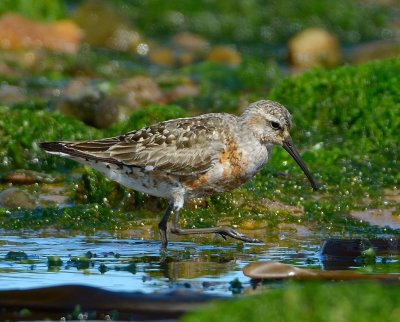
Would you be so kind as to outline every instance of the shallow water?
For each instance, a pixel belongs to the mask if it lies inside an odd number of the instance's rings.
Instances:
[[[248,263],[255,260],[282,261],[299,265],[318,265],[319,237],[311,237],[287,242],[289,237],[281,233],[282,243],[270,243],[255,245],[240,245],[233,241],[228,241],[223,245],[214,246],[212,242],[199,244],[189,242],[171,241],[167,251],[160,250],[160,243],[156,241],[123,239],[105,234],[87,237],[82,235],[66,236],[55,234],[38,237],[37,231],[15,234],[3,231],[0,236],[1,253],[0,268],[0,289],[25,289],[37,287],[71,284],[91,285],[114,291],[135,291],[150,292],[183,288],[189,288],[214,294],[231,295],[230,282],[237,278],[245,287],[250,285],[249,279],[242,274],[241,270]],[[93,255],[87,269],[79,269],[68,262],[74,257],[84,257],[89,251]],[[10,260],[5,257],[9,251],[25,252],[27,258]],[[63,263],[58,267],[48,267],[48,256],[59,256]],[[104,274],[99,271],[104,264],[107,270]]]
[[[105,233],[91,236],[31,232],[15,233],[2,231],[0,235],[1,254],[0,259],[0,290],[25,289],[49,286],[74,284],[94,286],[113,291],[141,291],[147,293],[168,291],[181,288],[186,288],[207,293],[228,296],[233,293],[230,282],[238,278],[245,290],[251,288],[250,279],[243,275],[242,270],[245,265],[254,261],[278,261],[313,268],[324,268],[324,261],[320,254],[320,248],[324,238],[321,232],[309,232],[300,229],[294,230],[292,226],[288,231],[282,230],[277,233],[271,233],[265,240],[265,244],[240,244],[231,240],[220,242],[216,245],[210,237],[192,238],[196,242],[186,241],[171,241],[167,250],[161,250],[159,241],[122,238]],[[82,260],[82,265],[89,263],[88,268],[79,268],[70,260],[77,257],[84,258],[91,257],[88,262]],[[48,256],[57,256],[63,261],[61,266],[48,266]],[[7,255],[11,252],[25,252],[26,257],[9,259]],[[392,256],[385,266],[398,260]],[[354,261],[349,264],[354,268],[359,265]],[[382,262],[381,258],[377,258],[378,263]]]

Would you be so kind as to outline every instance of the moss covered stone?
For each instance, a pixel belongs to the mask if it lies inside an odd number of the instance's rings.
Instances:
[[[42,169],[71,167],[72,162],[50,156],[46,156],[44,152],[38,147],[37,142],[44,141],[63,140],[77,140],[85,138],[89,139],[99,135],[99,132],[70,117],[54,113],[50,113],[43,109],[36,108],[32,109],[21,107],[12,108],[3,106],[0,109],[0,171],[19,168],[39,170],[37,169]]]

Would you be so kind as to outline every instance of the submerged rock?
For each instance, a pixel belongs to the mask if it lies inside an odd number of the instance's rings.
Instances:
[[[36,208],[36,202],[33,196],[27,192],[17,188],[10,188],[0,192],[0,206],[3,207],[13,209],[21,208],[26,209],[32,209]]]
[[[48,258],[48,267],[55,267],[53,266],[57,267],[62,265],[63,263],[63,262],[59,256],[50,256],[46,257]]]

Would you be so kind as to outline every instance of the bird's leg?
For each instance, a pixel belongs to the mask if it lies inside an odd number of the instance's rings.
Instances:
[[[169,203],[169,204],[161,220],[158,225],[160,237],[162,242],[162,246],[164,249],[167,245],[168,244],[167,235],[166,230],[167,232],[167,222],[174,205],[172,204],[174,203]]]
[[[171,232],[178,235],[201,234],[207,234],[216,233],[221,235],[225,240],[229,235],[229,237],[250,243],[260,243],[261,241],[257,239],[252,238],[242,234],[234,230],[233,228],[224,226],[224,227],[201,228],[195,229],[183,229],[179,227],[179,209],[174,208],[172,211],[173,216],[172,219],[172,225]]]

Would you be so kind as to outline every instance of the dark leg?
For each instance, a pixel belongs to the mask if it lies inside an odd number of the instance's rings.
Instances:
[[[229,235],[229,237],[250,243],[260,243],[261,241],[244,235],[236,231],[230,227],[216,227],[210,228],[188,229],[181,229],[179,226],[179,209],[174,209],[173,212],[172,225],[171,232],[178,235],[199,234],[205,234],[216,233],[221,235],[225,240]]]
[[[167,222],[169,218],[171,212],[173,208],[173,203],[170,203],[167,208],[161,220],[158,225],[160,236],[162,243],[162,247],[164,248],[166,247],[168,243],[166,229],[167,231]]]

